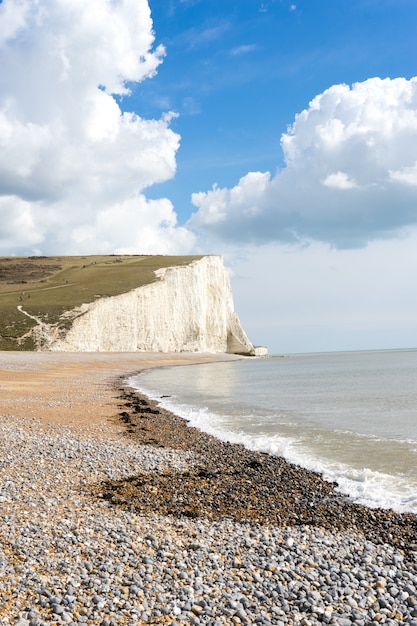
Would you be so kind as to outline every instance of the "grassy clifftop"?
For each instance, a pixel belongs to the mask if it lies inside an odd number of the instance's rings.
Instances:
[[[62,317],[65,312],[84,303],[90,303],[100,298],[118,295],[152,282],[156,280],[154,272],[158,268],[188,264],[202,256],[147,256],[129,255],[117,256],[102,256],[0,257],[0,350],[32,350],[36,348],[32,330],[38,323],[30,315],[47,324],[65,330],[69,323],[68,318]]]

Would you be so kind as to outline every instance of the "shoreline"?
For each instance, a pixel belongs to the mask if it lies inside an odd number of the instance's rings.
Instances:
[[[253,524],[291,526],[310,525],[332,530],[362,532],[367,539],[381,544],[385,543],[403,551],[415,561],[417,554],[417,516],[411,513],[398,513],[390,509],[371,508],[357,503],[335,490],[336,483],[329,483],[319,474],[288,462],[284,458],[246,449],[243,445],[222,441],[207,433],[187,424],[187,420],[159,406],[157,402],[134,390],[121,378],[114,389],[119,395],[119,417],[130,439],[142,445],[193,452],[196,458],[194,467],[184,472],[145,477],[139,471],[136,478],[106,483],[104,489],[106,498],[112,503],[148,512],[152,510],[164,515],[219,520],[226,517],[238,522]]]
[[[148,368],[203,363],[238,358],[233,355],[210,353],[110,353],[48,352],[14,352],[0,351],[0,413],[12,413],[20,417],[40,417],[44,424],[68,424],[72,422],[78,428],[88,427],[114,416],[117,401],[111,396],[110,381],[120,375],[125,377]]]
[[[384,623],[393,626],[401,622],[417,626],[416,552],[407,537],[416,519],[403,515],[382,514],[350,504],[319,477],[269,455],[250,452],[239,446],[224,443],[188,426],[182,418],[167,413],[126,387],[123,380],[146,367],[224,360],[222,355],[198,355],[0,353],[0,526],[0,626],[93,625],[106,626],[156,624],[209,624],[213,626],[236,624],[285,625],[352,624]]]

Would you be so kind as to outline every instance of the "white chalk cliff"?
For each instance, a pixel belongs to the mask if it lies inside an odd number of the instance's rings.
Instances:
[[[225,352],[241,354],[255,354],[255,349],[247,337],[234,310],[232,293],[229,277],[221,256],[206,256],[187,265],[164,268],[155,271],[158,280],[118,296],[103,298],[70,311],[65,315],[73,320],[70,328],[58,338],[52,335],[42,349],[57,351],[91,351],[214,352]]]

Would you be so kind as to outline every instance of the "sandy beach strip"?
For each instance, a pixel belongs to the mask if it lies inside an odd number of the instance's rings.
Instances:
[[[51,624],[99,624],[103,626],[147,624],[302,624],[410,624],[417,626],[416,517],[366,509],[352,504],[318,476],[275,458],[222,442],[187,426],[186,422],[131,391],[124,382],[127,376],[148,367],[192,364],[235,357],[215,355],[12,353],[2,352],[0,356],[0,624],[24,626]]]
[[[56,353],[35,352],[0,352],[0,413],[5,414],[9,413],[17,417],[33,417],[41,420],[44,425],[67,425],[82,429],[106,425],[111,428],[108,418],[114,417],[116,403],[110,383],[113,377],[120,376],[124,377],[147,368],[177,365],[195,364],[237,358],[231,355],[186,353]],[[117,427],[113,426],[113,430],[117,432]]]

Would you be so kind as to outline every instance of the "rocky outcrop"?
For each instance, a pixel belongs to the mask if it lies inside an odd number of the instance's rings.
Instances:
[[[101,299],[68,312],[67,316],[73,320],[69,329],[59,338],[51,336],[49,344],[43,348],[55,351],[130,351],[177,352],[185,351],[200,352],[225,352],[250,355],[254,354],[254,347],[247,337],[234,310],[229,277],[221,256],[206,256],[187,265],[163,268],[156,271],[157,281],[121,295]]]

